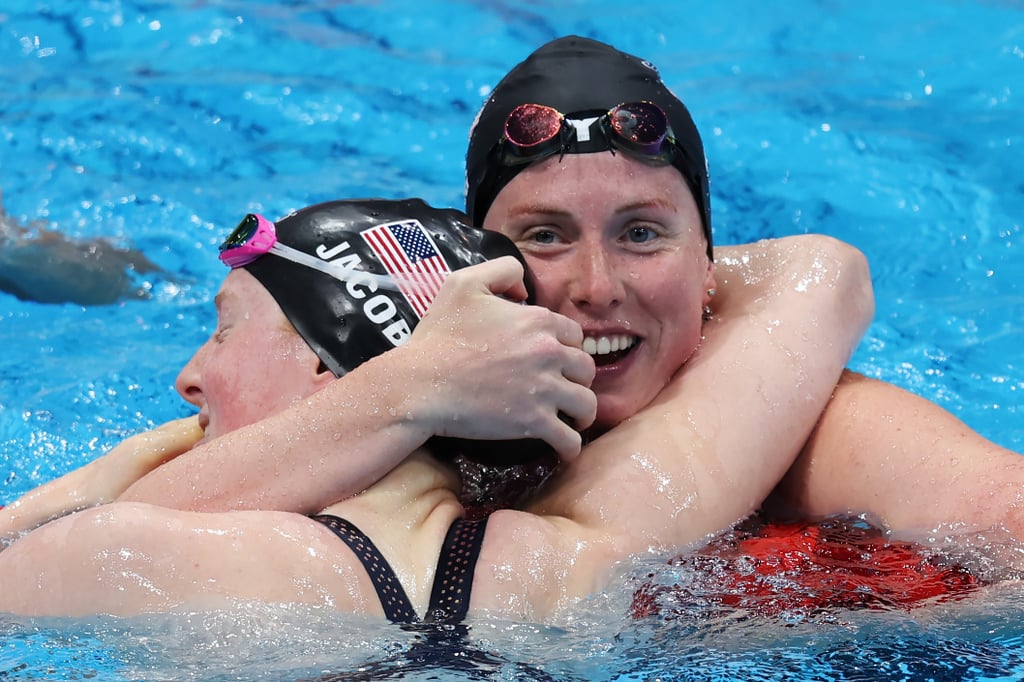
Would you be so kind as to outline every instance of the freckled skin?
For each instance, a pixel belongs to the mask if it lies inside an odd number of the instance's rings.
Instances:
[[[228,274],[221,292],[217,297],[218,325],[211,337],[196,352],[179,374],[175,386],[184,399],[199,408],[208,438],[214,438],[260,420],[266,415],[284,409],[310,394],[324,377],[318,377],[317,366],[310,367],[310,350],[301,337],[288,327],[275,303],[255,278],[243,270],[235,270]],[[281,319],[280,323],[267,329],[266,319]],[[260,371],[249,371],[253,366]]]
[[[518,245],[529,265],[537,293],[537,303],[579,322],[586,334],[628,333],[641,339],[623,362],[599,367],[591,387],[598,397],[597,433],[614,426],[651,402],[700,342],[703,306],[711,300],[707,290],[715,288],[713,265],[709,262],[696,203],[679,173],[672,167],[651,167],[624,154],[598,153],[555,157],[527,168],[500,191],[485,218],[484,227],[502,232]]]

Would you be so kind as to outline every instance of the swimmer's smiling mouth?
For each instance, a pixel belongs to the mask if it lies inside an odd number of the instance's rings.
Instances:
[[[585,337],[581,348],[593,357],[598,366],[615,362],[623,357],[638,341],[637,337],[625,334],[613,334],[615,335],[599,336],[595,337],[591,336]]]

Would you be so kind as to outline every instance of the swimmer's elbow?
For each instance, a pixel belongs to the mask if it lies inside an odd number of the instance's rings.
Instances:
[[[853,245],[831,237],[825,237],[830,241],[834,257],[837,262],[837,283],[847,307],[846,315],[853,321],[859,322],[862,326],[861,332],[867,329],[875,313],[875,301],[869,263],[865,254]]]
[[[873,319],[875,309],[873,288],[868,260],[860,249],[851,244],[830,236],[818,234],[809,234],[800,237],[804,242],[804,255],[812,260],[810,270],[832,273],[823,280],[828,283],[828,296],[840,306],[842,319],[849,324],[857,327],[862,334]]]

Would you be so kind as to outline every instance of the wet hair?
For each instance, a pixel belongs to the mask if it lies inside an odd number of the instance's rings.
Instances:
[[[685,105],[663,82],[656,68],[648,62],[601,42],[577,36],[567,36],[545,44],[516,66],[499,82],[479,113],[471,131],[466,160],[466,211],[474,224],[481,224],[498,193],[528,164],[504,164],[495,153],[503,136],[506,119],[515,107],[527,103],[545,105],[569,115],[580,113],[604,112],[621,103],[647,101],[655,103],[666,112],[675,138],[675,148],[671,164],[682,174],[693,195],[702,221],[709,258],[713,255],[708,168],[701,137]],[[591,145],[585,148],[568,147],[564,153],[580,153],[596,151]]]

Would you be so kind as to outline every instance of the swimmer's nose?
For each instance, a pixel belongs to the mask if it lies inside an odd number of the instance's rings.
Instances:
[[[205,343],[192,357],[179,373],[175,382],[175,388],[185,401],[198,407],[202,407],[201,372],[201,357],[205,348]]]
[[[580,307],[603,308],[612,308],[621,303],[625,295],[623,283],[616,271],[613,260],[601,245],[586,246],[582,245],[577,251],[571,277],[570,296],[574,304]]]

